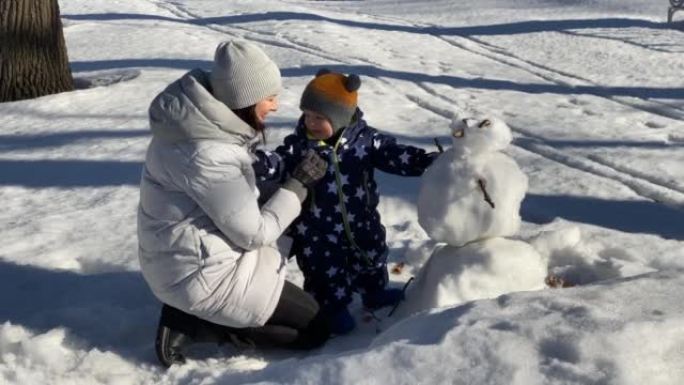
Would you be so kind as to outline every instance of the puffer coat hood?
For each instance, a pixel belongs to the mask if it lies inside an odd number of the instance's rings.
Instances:
[[[256,131],[238,117],[224,104],[213,96],[210,91],[209,74],[201,69],[196,69],[189,72],[179,79],[172,83],[153,100],[149,109],[149,119],[152,132],[155,137],[170,142],[180,142],[190,140],[209,140],[213,139],[242,146],[246,143],[253,141],[257,136]]]

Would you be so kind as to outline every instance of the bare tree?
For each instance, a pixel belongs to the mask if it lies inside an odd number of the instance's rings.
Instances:
[[[33,98],[49,94],[73,90],[73,80],[68,63],[68,59],[57,0],[0,0],[0,102],[12,101]]]

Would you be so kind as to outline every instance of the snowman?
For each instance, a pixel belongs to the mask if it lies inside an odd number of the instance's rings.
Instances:
[[[512,158],[502,152],[512,141],[511,129],[502,121],[495,118],[469,118],[455,121],[451,125],[453,146],[439,157],[423,174],[417,205],[419,223],[433,240],[441,243],[423,266],[406,294],[406,301],[398,310],[405,315],[429,308],[451,306],[477,299],[495,297],[505,293],[543,288],[547,270],[547,261],[529,243],[504,238],[516,234],[521,222],[519,210],[528,186],[527,178]]]

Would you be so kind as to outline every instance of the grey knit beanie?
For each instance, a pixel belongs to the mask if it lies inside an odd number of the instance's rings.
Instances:
[[[276,64],[256,45],[243,40],[221,42],[216,50],[210,80],[214,97],[222,102],[231,109],[238,109],[250,106],[267,97],[279,93],[282,85],[280,71]]]

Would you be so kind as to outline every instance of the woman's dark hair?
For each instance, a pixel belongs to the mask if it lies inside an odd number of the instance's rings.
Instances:
[[[238,117],[250,126],[256,131],[261,134],[263,142],[266,143],[265,132],[265,125],[257,119],[256,110],[256,104],[250,106],[239,109],[232,110]]]

